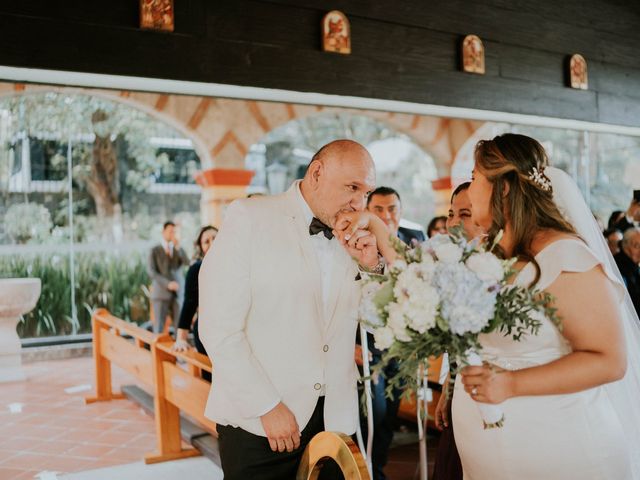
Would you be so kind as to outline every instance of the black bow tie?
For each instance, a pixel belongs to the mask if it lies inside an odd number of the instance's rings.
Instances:
[[[309,234],[313,236],[321,232],[322,232],[327,239],[330,240],[334,237],[332,230],[332,228],[328,226],[318,219],[314,217],[309,227]]]

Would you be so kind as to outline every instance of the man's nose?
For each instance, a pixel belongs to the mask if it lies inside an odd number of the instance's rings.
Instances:
[[[357,194],[352,198],[351,205],[353,209],[354,207],[354,210],[359,211],[363,210],[366,204],[366,195]]]

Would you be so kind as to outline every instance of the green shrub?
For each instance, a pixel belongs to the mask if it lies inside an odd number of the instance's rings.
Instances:
[[[146,272],[146,255],[138,253],[124,255],[116,253],[97,252],[95,253],[80,253],[75,256],[75,300],[77,311],[77,321],[73,321],[71,313],[71,292],[70,263],[68,255],[17,255],[0,257],[0,277],[39,277],[42,282],[42,292],[36,308],[25,316],[18,326],[18,333],[23,338],[73,334],[91,332],[91,312],[94,308],[105,307],[117,317],[139,323],[149,320],[149,307],[147,287],[150,281]]]

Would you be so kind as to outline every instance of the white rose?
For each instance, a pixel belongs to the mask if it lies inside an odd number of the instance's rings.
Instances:
[[[388,316],[387,325],[393,332],[394,336],[397,340],[406,342],[411,340],[409,333],[406,327],[406,322],[402,306],[396,303],[391,303],[387,306]]]
[[[407,268],[407,262],[401,259],[397,259],[391,264],[390,269],[399,270],[401,271]]]
[[[382,327],[375,329],[374,334],[375,343],[375,347],[381,350],[385,350],[391,347],[395,339],[392,328],[387,327]]]
[[[500,260],[494,255],[488,252],[474,254],[469,257],[466,262],[467,267],[472,271],[483,281],[489,283],[499,283],[504,278],[504,271]]]
[[[449,234],[447,234],[437,233],[428,240],[428,243],[433,247],[444,244],[448,244],[453,243],[453,242]]]
[[[459,262],[462,257],[463,251],[459,246],[453,243],[443,243],[435,246],[434,251],[439,261],[450,264]]]
[[[417,332],[421,334],[425,333],[429,329],[435,326],[435,322],[436,308],[425,308],[425,306],[420,305],[419,307],[415,305],[409,305],[405,310],[407,316],[410,320],[410,327]]]

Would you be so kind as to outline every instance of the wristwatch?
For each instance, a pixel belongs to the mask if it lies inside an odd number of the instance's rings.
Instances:
[[[379,260],[377,264],[373,267],[371,268],[367,268],[360,265],[359,264],[359,269],[363,272],[370,274],[382,275],[384,272],[386,265],[386,264],[383,258],[379,256]]]

